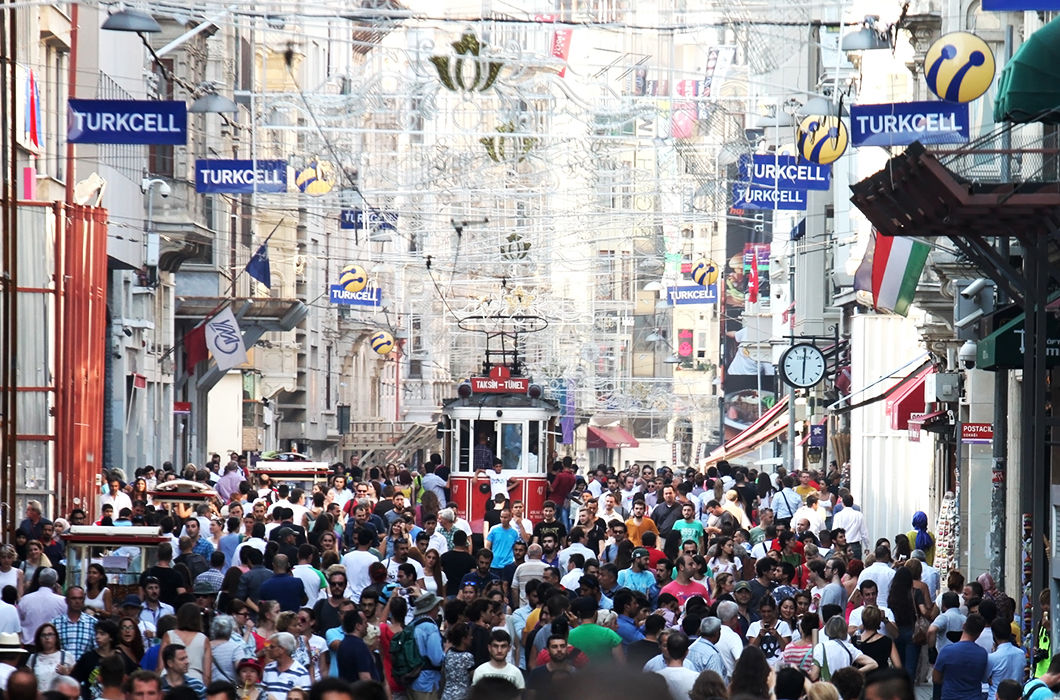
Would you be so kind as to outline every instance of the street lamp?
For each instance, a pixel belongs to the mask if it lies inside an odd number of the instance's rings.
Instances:
[[[208,82],[200,85],[201,95],[186,109],[190,113],[218,113],[238,113],[238,105],[232,100],[218,93],[216,84]]]
[[[160,254],[160,245],[158,233],[154,230],[153,213],[154,192],[156,187],[158,192],[163,198],[167,198],[171,193],[171,186],[165,181],[159,178],[150,178],[144,177],[141,182],[141,191],[147,196],[147,215],[145,223],[144,264],[147,269],[147,281],[149,286],[154,286],[156,281]]]
[[[109,15],[101,28],[105,30],[141,33],[160,33],[162,29],[158,22],[150,15],[138,10],[125,8]]]
[[[879,28],[879,15],[867,15],[861,25],[859,29],[842,37],[840,48],[843,52],[890,49],[891,43],[889,32],[890,27]]]

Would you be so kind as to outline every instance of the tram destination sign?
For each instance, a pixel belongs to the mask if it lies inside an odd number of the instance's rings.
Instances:
[[[488,377],[470,377],[471,392],[482,394],[488,393],[499,394],[526,394],[529,388],[529,379],[525,377],[511,377],[509,368],[502,366],[498,366],[491,369]]]

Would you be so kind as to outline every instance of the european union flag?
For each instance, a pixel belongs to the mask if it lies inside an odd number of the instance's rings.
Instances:
[[[246,273],[262,284],[271,289],[271,271],[268,253],[268,240],[266,240],[258,249],[245,268]]]

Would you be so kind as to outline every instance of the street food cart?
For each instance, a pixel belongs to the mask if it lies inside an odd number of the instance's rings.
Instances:
[[[110,589],[114,600],[119,601],[129,594],[138,594],[140,574],[157,563],[157,550],[160,543],[169,541],[169,537],[161,534],[159,527],[133,526],[92,526],[73,526],[61,536],[66,545],[66,576],[64,587],[76,585],[85,587],[87,583],[88,565],[93,564],[102,564],[107,576],[107,585]]]
[[[210,503],[215,501],[219,498],[217,493],[214,489],[203,483],[184,479],[177,479],[157,484],[155,490],[148,492],[152,500],[156,505],[166,505],[177,516],[181,518],[192,517],[195,513],[195,507],[203,503]]]
[[[285,482],[292,487],[302,489],[307,495],[311,493],[314,485],[319,485],[325,492],[327,488],[327,480],[333,472],[329,463],[325,462],[297,461],[259,461],[249,470],[253,483],[257,484],[257,477],[261,474],[268,474],[275,486]]]

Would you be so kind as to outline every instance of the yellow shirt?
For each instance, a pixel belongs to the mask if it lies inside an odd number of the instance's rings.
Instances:
[[[655,523],[651,518],[644,516],[639,527],[635,522],[634,518],[627,519],[625,523],[630,541],[637,547],[642,547],[642,535],[647,532],[652,532],[659,536],[659,532]]]

